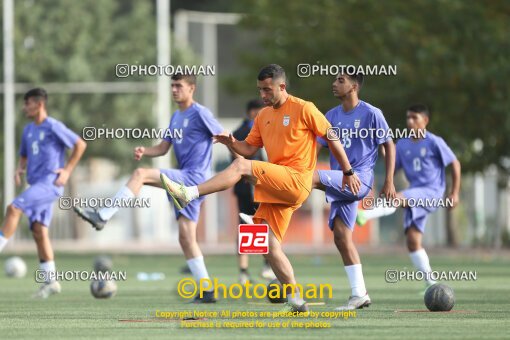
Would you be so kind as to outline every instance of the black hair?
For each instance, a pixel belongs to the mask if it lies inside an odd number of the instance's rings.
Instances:
[[[260,71],[257,78],[259,81],[262,81],[269,78],[276,79],[282,79],[286,82],[286,75],[285,70],[279,65],[275,64],[271,64],[267,66],[266,66],[260,70]]]
[[[34,88],[25,93],[24,98],[25,102],[26,101],[30,98],[34,98],[38,101],[42,101],[45,103],[47,102],[48,98],[47,91],[42,88]]]
[[[414,104],[408,107],[408,111],[409,111],[422,114],[430,118],[430,113],[429,109],[426,105],[422,104]]]
[[[192,74],[188,74],[184,73],[180,72],[182,73],[177,73],[171,76],[171,79],[175,81],[184,80],[189,84],[192,85],[196,85],[196,76]]]
[[[362,73],[357,73],[355,74],[345,74],[350,80],[358,84],[358,91],[362,88],[364,81],[364,77]]]
[[[259,109],[265,107],[264,103],[259,99],[255,99],[248,101],[246,107],[246,112],[249,112],[254,109]]]

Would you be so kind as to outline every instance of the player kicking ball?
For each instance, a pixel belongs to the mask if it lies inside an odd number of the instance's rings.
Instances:
[[[7,208],[6,214],[0,234],[0,252],[4,248],[10,238],[15,232],[18,226],[21,215],[25,214],[29,220],[31,232],[36,243],[40,265],[40,269],[45,275],[46,281],[32,297],[44,299],[61,292],[61,287],[59,282],[55,280],[55,265],[53,249],[50,241],[48,229],[51,222],[53,210],[53,203],[63,194],[64,188],[73,170],[82,156],[87,144],[76,134],[58,120],[48,116],[47,109],[48,96],[45,90],[41,88],[36,88],[27,92],[24,96],[24,111],[27,118],[34,121],[24,127],[19,154],[20,160],[15,175],[15,182],[18,187],[22,184],[21,177],[26,171],[29,187],[18,196],[14,200]],[[72,149],[72,154],[65,164],[66,149]]]
[[[151,147],[136,147],[134,151],[135,160],[140,161],[143,156],[158,157],[165,155],[172,145],[180,169],[155,169],[139,168],[134,171],[126,186],[122,187],[114,198],[119,199],[127,199],[136,197],[144,184],[161,188],[160,175],[164,175],[172,180],[189,185],[197,185],[211,177],[212,141],[212,136],[222,133],[223,128],[208,109],[193,101],[193,95],[196,88],[196,77],[192,75],[181,75],[172,75],[172,95],[179,108],[172,116],[168,129],[173,131],[182,129],[182,138],[178,138],[177,134],[168,134],[158,145]],[[174,208],[179,230],[179,241],[191,272],[194,278],[198,283],[202,279],[209,279],[209,275],[205,265],[202,253],[197,242],[196,232],[200,211],[201,204],[205,198],[201,197],[185,207]],[[98,210],[74,208],[78,215],[90,223],[98,230],[102,229],[118,210],[117,207],[109,207]],[[213,286],[200,297],[197,293],[193,303],[214,303]]]
[[[378,154],[379,145],[385,149],[386,179],[380,194],[386,197],[395,197],[395,189],[393,182],[395,147],[390,134],[389,127],[381,111],[377,108],[359,99],[358,95],[363,83],[363,76],[339,74],[332,85],[333,94],[342,103],[326,113],[326,118],[333,126],[338,128],[337,132],[352,167],[351,171],[343,171],[333,154],[330,155],[330,164],[331,170],[319,170],[314,173],[314,188],[325,191],[327,202],[331,202],[329,225],[334,234],[334,240],[342,258],[351,288],[351,294],[346,305],[340,307],[335,310],[349,310],[367,307],[372,303],[365,286],[360,258],[352,237],[357,213],[358,201],[367,195],[371,190],[374,179],[374,169]],[[346,176],[351,176],[353,171],[357,174],[361,183],[361,187],[358,193],[353,193],[350,188],[344,189],[340,184]],[[318,137],[319,146],[328,147],[328,142]],[[365,130],[372,133],[361,132]]]
[[[161,179],[164,186],[179,207],[184,207],[205,195],[225,190],[233,186],[244,176],[255,183],[254,200],[260,204],[253,218],[254,222],[270,225],[269,238],[269,253],[265,255],[279,281],[283,284],[289,284],[287,292],[288,303],[282,311],[289,312],[303,312],[309,310],[298,289],[292,290],[291,286],[296,284],[292,265],[282,249],[281,244],[293,212],[300,207],[311,191],[313,175],[317,160],[317,144],[316,137],[326,138],[327,130],[331,125],[313,103],[302,100],[287,93],[285,71],[280,65],[272,64],[262,69],[259,74],[257,84],[260,95],[266,107],[261,110],[255,119],[252,129],[244,141],[238,141],[231,135],[217,135],[214,140],[223,144],[242,156],[251,157],[261,148],[265,146],[269,162],[238,158],[226,169],[207,181],[198,185],[186,186],[162,174]],[[327,140],[328,146],[344,171],[352,171],[351,166],[340,142]],[[342,187],[348,186],[356,195],[360,188],[360,182],[356,174],[342,178]]]
[[[258,204],[254,202],[253,185],[242,178],[234,187],[234,193],[236,197],[239,211],[239,218],[240,224],[252,224],[251,217],[257,209]],[[248,135],[253,125],[255,118],[259,112],[265,105],[260,99],[256,99],[248,101],[246,108],[246,116],[239,127],[233,133],[234,138],[239,141],[244,140]],[[249,254],[238,254],[238,260],[240,272],[239,275],[239,282],[243,285],[249,281],[253,282],[249,272]],[[264,279],[271,280],[276,278],[266,259],[264,257],[264,263],[260,274]],[[263,156],[260,149],[251,159],[263,161]],[[234,155],[233,160],[235,159],[236,155]]]
[[[421,132],[426,131],[424,138],[404,138],[399,140],[396,145],[396,158],[395,171],[403,169],[406,177],[410,184],[409,188],[396,194],[405,210],[404,217],[404,227],[409,254],[412,262],[416,269],[424,273],[426,288],[436,282],[428,275],[432,272],[428,256],[422,245],[422,236],[424,232],[427,216],[439,207],[433,204],[419,204],[415,206],[409,206],[409,202],[441,202],[446,189],[445,176],[445,169],[448,165],[452,164],[452,188],[446,202],[451,202],[449,209],[453,208],[458,204],[461,178],[461,166],[452,151],[441,137],[437,136],[430,132],[425,130],[429,122],[430,116],[428,108],[424,105],[418,104],[410,107],[407,111],[407,129],[414,131],[415,136],[419,136]],[[359,211],[357,219],[359,225],[363,225],[368,220],[392,214],[396,211],[396,207],[376,207],[372,210]]]

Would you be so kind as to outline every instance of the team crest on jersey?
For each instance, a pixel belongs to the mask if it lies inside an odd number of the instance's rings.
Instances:
[[[424,157],[426,155],[427,151],[428,150],[424,147],[422,147],[420,151],[421,156]]]
[[[288,126],[290,122],[290,116],[286,115],[285,115],[283,117],[283,124],[284,126]]]
[[[188,118],[185,118],[183,122],[183,127],[186,128],[188,126],[189,120]]]
[[[41,131],[39,137],[40,140],[42,141],[44,139],[45,135],[44,131]]]
[[[360,120],[358,119],[354,121],[354,128],[359,128],[360,124]]]

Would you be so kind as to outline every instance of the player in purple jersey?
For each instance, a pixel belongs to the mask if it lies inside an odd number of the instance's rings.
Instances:
[[[334,241],[342,257],[351,288],[351,295],[346,305],[337,308],[337,310],[348,310],[362,308],[372,303],[365,287],[360,258],[352,237],[357,211],[358,201],[367,195],[372,188],[374,176],[373,170],[377,159],[379,146],[385,149],[386,173],[386,180],[380,194],[390,198],[395,197],[395,189],[393,183],[395,149],[391,136],[391,132],[381,110],[357,98],[363,82],[363,76],[339,74],[332,85],[334,96],[340,100],[342,104],[326,112],[326,117],[331,124],[334,133],[327,134],[329,138],[338,136],[341,141],[352,167],[352,171],[343,172],[335,157],[330,153],[330,162],[331,170],[319,170],[314,173],[314,188],[325,191],[327,202],[331,202],[329,225],[334,234]],[[342,176],[351,176],[355,172],[361,181],[361,187],[357,195],[353,194],[349,188],[342,188]],[[328,147],[327,141],[318,137],[319,147]]]
[[[223,128],[208,109],[193,100],[193,95],[196,88],[196,77],[192,75],[173,75],[172,80],[172,95],[179,108],[172,116],[168,129],[173,133],[168,133],[158,145],[150,147],[139,146],[134,149],[134,157],[138,162],[143,156],[158,157],[165,155],[169,150],[173,146],[179,169],[155,169],[139,168],[134,171],[126,186],[122,187],[113,199],[130,199],[135,197],[144,184],[161,188],[160,175],[163,174],[175,181],[187,185],[196,185],[207,180],[211,175],[212,143],[212,136],[224,132]],[[193,202],[181,210],[175,208],[176,217],[179,229],[179,241],[191,272],[197,281],[209,278],[202,254],[197,242],[196,233],[201,204],[204,197]],[[109,219],[118,211],[117,207],[106,207],[98,210],[74,208],[76,212],[96,229],[101,230]],[[201,299],[198,294],[193,302],[200,303],[215,302],[211,286],[210,292],[206,292]]]
[[[36,243],[40,265],[40,271],[46,279],[34,297],[39,298],[46,298],[61,291],[60,283],[56,281],[54,255],[49,236],[48,228],[51,221],[53,209],[53,202],[61,196],[71,173],[82,156],[87,144],[76,134],[59,121],[47,115],[47,92],[39,87],[27,92],[24,97],[24,111],[27,118],[34,121],[24,127],[19,154],[20,160],[15,175],[15,182],[18,187],[22,184],[21,177],[26,172],[26,177],[29,187],[24,191],[8,206],[0,234],[0,251],[4,248],[10,237],[16,232],[22,212],[28,217],[33,237]],[[66,164],[65,159],[66,149],[72,149],[72,153]]]
[[[431,133],[426,130],[430,116],[428,108],[424,105],[419,104],[409,107],[407,114],[407,125],[409,130],[414,132],[415,136],[420,137],[420,132],[425,131],[424,138],[403,138],[396,143],[396,157],[395,172],[402,168],[410,185],[408,189],[397,193],[398,202],[405,208],[404,227],[410,258],[415,267],[425,274],[426,287],[435,283],[428,273],[432,273],[427,253],[422,246],[422,236],[425,230],[426,217],[441,205],[452,209],[458,204],[461,178],[461,166],[452,151],[442,138]],[[385,216],[396,212],[396,206],[377,206],[372,210],[358,211],[358,224],[362,225],[369,219]],[[450,163],[452,167],[452,187],[447,199],[443,201],[443,196],[446,190],[445,169]]]

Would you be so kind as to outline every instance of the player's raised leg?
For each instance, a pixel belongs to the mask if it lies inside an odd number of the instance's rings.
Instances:
[[[174,200],[178,208],[182,209],[193,200],[197,198],[208,194],[225,190],[232,187],[240,180],[242,176],[252,176],[252,161],[241,158],[236,158],[231,164],[230,166],[205,182],[196,186],[187,186],[174,182],[165,175],[161,173],[161,182],[168,193]]]
[[[14,234],[18,226],[19,222],[22,212],[23,211],[12,204],[7,207],[5,217],[2,228],[0,231],[0,253],[8,242],[9,238]]]
[[[39,277],[46,277],[46,282],[42,283],[40,289],[32,296],[35,298],[40,298],[44,299],[49,297],[51,295],[61,293],[61,288],[60,283],[56,281],[55,270],[56,272],[53,249],[51,244],[47,227],[39,222],[34,222],[32,225],[32,233],[34,240],[36,243],[39,260],[39,270],[45,274]]]
[[[431,277],[432,270],[430,265],[429,258],[425,250],[422,246],[422,239],[423,233],[414,225],[412,225],[405,230],[407,246],[409,253],[410,258],[413,264],[416,269],[424,274],[425,281],[426,287],[430,286],[436,283]]]
[[[352,231],[338,216],[334,220],[334,242],[342,257],[346,273],[348,277],[351,289],[351,295],[346,305],[337,308],[337,310],[349,310],[367,307],[372,303],[366,289],[359,254],[352,239]]]
[[[159,187],[161,187],[160,178],[160,169],[141,168],[137,168],[132,174],[126,185],[121,188],[112,199],[117,200],[130,199],[136,197],[144,184]],[[107,222],[118,212],[119,207],[115,205],[111,207],[105,207],[101,209],[84,209],[77,207],[73,208],[77,214],[92,225],[97,230],[102,230]]]

